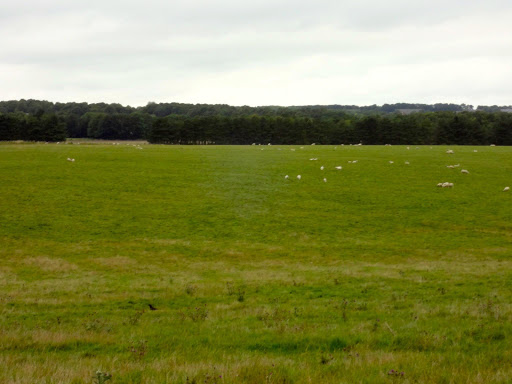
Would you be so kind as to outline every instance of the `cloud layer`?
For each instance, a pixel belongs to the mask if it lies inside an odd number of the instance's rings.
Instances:
[[[119,102],[136,106],[151,101],[163,102],[224,103],[235,105],[372,104],[400,102],[453,102],[473,104],[512,104],[512,79],[509,74],[512,63],[512,3],[508,1],[419,1],[391,0],[385,3],[376,0],[352,1],[345,0],[308,2],[287,0],[233,1],[178,0],[168,1],[104,1],[73,2],[58,0],[28,0],[23,2],[5,1],[0,4],[0,32],[3,42],[0,51],[0,99],[36,98],[57,101]]]

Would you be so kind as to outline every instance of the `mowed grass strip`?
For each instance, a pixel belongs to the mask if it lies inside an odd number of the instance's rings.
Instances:
[[[449,147],[455,154],[445,154],[448,147],[290,146],[206,146],[112,145],[76,142],[72,145],[0,145],[0,383],[92,383],[96,370],[112,373],[112,383],[495,383],[508,383],[512,375],[512,259],[512,195],[502,189],[512,184],[512,149],[508,147]],[[437,188],[438,182],[454,182],[454,188]]]

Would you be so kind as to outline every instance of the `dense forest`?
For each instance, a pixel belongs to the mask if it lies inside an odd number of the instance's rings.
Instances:
[[[117,104],[95,103],[55,103],[37,100],[0,101],[0,140],[61,141],[68,137],[124,140],[129,139],[146,139],[153,143],[174,144],[242,144],[263,143],[286,144],[339,144],[343,143],[386,144],[438,144],[481,145],[491,144],[512,145],[512,106],[480,106],[476,109],[470,105],[460,104],[389,104],[358,107],[349,105],[307,106],[280,107],[276,106],[252,107],[237,107],[225,105],[167,103],[149,103],[145,106],[136,108]]]

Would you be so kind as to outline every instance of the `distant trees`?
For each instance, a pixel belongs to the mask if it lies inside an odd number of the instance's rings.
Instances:
[[[332,144],[349,143],[380,144],[476,144],[487,144],[512,145],[512,114],[499,111],[505,107],[480,107],[475,111],[472,105],[442,104],[429,105],[401,103],[359,107],[351,105],[280,107],[236,107],[225,105],[166,103],[148,103],[145,107],[134,108],[117,104],[95,103],[56,103],[34,100],[0,101],[0,140],[23,140],[58,141],[68,137],[85,137],[120,140],[145,138],[154,143],[177,144],[249,144],[253,143],[296,144]]]
[[[53,113],[44,113],[41,109],[33,115],[26,115],[22,113],[16,113],[0,114],[0,140],[16,140],[39,141],[64,141],[67,135],[64,123]]]

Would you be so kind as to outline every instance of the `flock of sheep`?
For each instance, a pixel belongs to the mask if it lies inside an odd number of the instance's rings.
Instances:
[[[450,182],[442,182],[437,184],[437,187],[446,188],[450,188],[454,187],[454,183]],[[452,169],[460,167],[460,164],[456,164],[452,165],[447,165],[447,169],[448,168]],[[356,164],[359,160],[352,160],[347,162],[350,164]],[[143,149],[140,145],[130,144],[137,149]],[[469,170],[463,169],[461,171],[462,174],[469,174]],[[446,152],[448,154],[454,154],[455,152],[449,148]],[[333,167],[337,170],[341,170],[344,168],[340,165]],[[67,158],[67,161],[71,162],[75,162],[75,158]],[[504,192],[510,191],[510,187],[508,186],[503,189]],[[303,178],[299,173],[296,177],[299,181]],[[309,161],[317,161],[319,158],[310,158]],[[285,180],[287,180],[291,177],[289,175],[285,175]],[[322,165],[319,169],[322,171],[326,168]],[[394,161],[389,160],[389,164],[394,164]],[[403,164],[408,165],[410,164],[407,160]],[[327,182],[327,178],[323,178],[323,182]],[[111,145],[118,145],[120,144],[115,142]],[[295,148],[291,148],[290,150],[295,152]],[[409,151],[410,146],[405,148]],[[363,144],[358,144],[356,145],[360,146]],[[304,147],[300,147],[300,149],[304,149]],[[252,145],[256,145],[254,142]],[[390,146],[388,143],[386,146]],[[279,147],[278,150],[282,150]],[[478,152],[475,149],[474,152]],[[270,147],[271,143],[268,144]],[[314,143],[310,145],[315,145]],[[129,143],[125,145],[130,145]],[[337,147],[334,148],[337,149]]]
[[[454,187],[454,183],[450,182],[442,182],[437,184],[437,187],[446,188],[450,188]],[[458,164],[454,165],[447,165],[447,168],[453,169],[461,166]],[[469,174],[469,170],[463,169],[461,171],[462,174]],[[445,152],[448,154],[452,154],[456,153],[450,149]],[[358,160],[347,161],[350,164],[354,164],[358,162]],[[503,189],[504,192],[510,191],[510,187],[508,186]],[[342,165],[334,167],[337,170],[342,170]],[[310,158],[309,161],[317,161],[319,158]],[[301,180],[302,176],[298,174],[296,179]],[[285,175],[285,180],[289,180],[289,175]],[[325,167],[321,165],[320,170],[323,171]],[[323,182],[327,182],[327,178],[323,178]],[[394,164],[394,161],[389,161],[389,164]],[[411,164],[407,161],[405,161],[405,165]],[[408,151],[411,147],[406,147]],[[472,152],[478,152],[476,149]],[[388,143],[386,146],[390,146]],[[302,150],[305,147],[301,147]],[[296,149],[290,149],[293,151]],[[494,144],[490,146],[495,146]],[[362,144],[357,144],[360,145]]]

